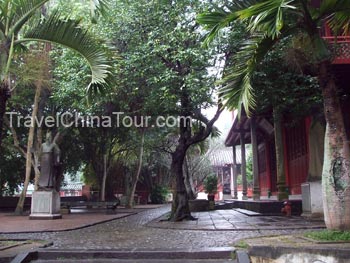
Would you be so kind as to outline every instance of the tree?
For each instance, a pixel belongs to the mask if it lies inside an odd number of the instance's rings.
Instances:
[[[54,12],[49,16],[39,20],[37,15],[42,9],[47,1],[32,0],[24,1],[3,1],[0,6],[0,28],[2,32],[0,43],[1,50],[0,61],[1,84],[0,85],[0,145],[1,145],[4,114],[6,110],[6,104],[13,87],[11,87],[10,69],[14,56],[14,52],[21,48],[25,48],[24,43],[33,41],[57,43],[70,48],[76,51],[85,58],[89,65],[92,73],[90,82],[88,89],[92,94],[98,92],[107,87],[108,82],[107,79],[110,75],[108,62],[108,58],[105,52],[88,32],[80,28],[77,21],[71,20],[61,20],[59,12]],[[22,214],[24,199],[30,178],[32,163],[32,155],[31,151],[33,144],[35,129],[35,122],[33,121],[29,132],[26,159],[26,173],[24,187],[16,209],[16,214]],[[36,90],[34,106],[32,114],[32,121],[37,117],[39,102],[43,79],[39,75],[36,84]],[[34,26],[27,28],[26,25],[32,25],[34,22]]]
[[[32,117],[32,124],[29,129],[26,153],[26,168],[24,186],[21,193],[16,207],[15,214],[22,214],[27,190],[29,184],[32,167],[32,150],[34,142],[35,132],[35,123],[33,120],[37,117],[39,106],[40,97],[42,92],[43,87],[47,81],[47,72],[48,74],[47,66],[40,63],[38,63],[37,73],[32,76],[38,78],[34,82],[35,88],[35,92],[33,109],[31,117]],[[39,61],[43,61],[45,64],[49,64],[47,60],[47,54],[43,53],[39,53],[35,58]],[[38,172],[38,165],[34,165],[34,169]],[[40,176],[40,172],[38,176]]]
[[[128,112],[133,116],[146,114],[153,116],[153,120],[158,116],[179,116],[181,120],[177,124],[176,130],[164,128],[159,137],[163,136],[165,129],[169,136],[175,137],[173,146],[169,151],[172,157],[171,173],[173,178],[177,178],[177,187],[171,220],[180,220],[186,218],[191,218],[188,206],[188,198],[184,181],[183,165],[186,153],[188,148],[209,136],[214,123],[221,111],[220,109],[213,120],[209,120],[204,117],[200,110],[215,104],[211,98],[212,93],[215,88],[215,76],[208,74],[208,67],[215,65],[214,53],[220,51],[212,49],[203,51],[200,40],[201,34],[194,20],[195,11],[205,7],[206,3],[194,2],[190,5],[185,1],[168,2],[160,1],[119,1],[113,11],[115,12],[111,20],[110,35],[114,36],[112,42],[123,58],[118,85],[119,98],[128,102]],[[199,125],[197,130],[191,128],[192,123],[191,118]]]
[[[9,195],[13,195],[18,189],[18,185],[20,185],[23,181],[22,177],[25,172],[24,170],[25,164],[24,160],[22,156],[18,155],[17,149],[11,147],[12,143],[9,137],[4,139],[4,143],[0,153],[0,171],[2,176],[0,178],[0,196]]]
[[[186,217],[190,218],[188,207],[188,197],[185,192],[183,166],[186,153],[188,148],[209,136],[215,120],[211,121],[206,119],[200,110],[214,104],[210,97],[215,87],[214,82],[215,78],[207,73],[207,68],[213,64],[212,52],[201,49],[200,34],[194,20],[194,9],[198,10],[203,3],[194,3],[190,7],[186,1],[178,1],[171,3],[160,1],[138,1],[131,3],[127,1],[119,1],[114,8],[114,13],[111,18],[110,35],[114,36],[112,42],[123,58],[120,67],[118,87],[119,100],[127,102],[127,112],[132,116],[142,116],[149,115],[153,116],[153,125],[157,116],[181,116],[176,129],[176,137],[174,145],[170,151],[172,156],[171,172],[173,177],[177,179],[178,194],[176,196],[173,211],[173,220],[178,220]],[[192,122],[190,118],[197,119],[199,130],[191,129]],[[173,130],[164,128],[162,130],[167,130],[169,137]],[[221,111],[217,111],[216,119]],[[165,132],[160,132],[160,138]]]
[[[74,50],[84,57],[89,65],[91,72],[91,80],[87,89],[91,94],[95,94],[106,88],[108,82],[107,78],[110,76],[108,59],[101,45],[85,30],[79,27],[79,22],[74,20],[65,19],[61,19],[59,12],[53,12],[48,18],[38,19],[37,15],[49,0],[5,0],[0,2],[0,101],[0,147],[2,142],[3,132],[3,118],[6,111],[7,102],[11,95],[12,88],[9,71],[13,60],[14,53],[26,48],[23,44],[34,41],[57,43]],[[104,6],[106,1],[96,1]]]
[[[239,20],[244,21],[252,36],[246,43],[242,44],[241,50],[236,56],[236,64],[233,68],[231,74],[226,79],[227,83],[222,90],[222,95],[226,100],[226,105],[230,108],[241,108],[241,104],[248,113],[255,105],[253,94],[254,88],[251,83],[252,74],[267,52],[272,49],[275,44],[288,37],[304,38],[302,52],[312,51],[314,63],[317,67],[317,74],[324,101],[324,111],[327,125],[325,142],[324,163],[322,179],[325,221],[328,229],[350,229],[350,179],[349,175],[350,151],[343,116],[340,105],[334,76],[331,69],[332,59],[332,53],[331,48],[321,36],[319,30],[325,21],[336,32],[348,32],[350,17],[350,2],[345,0],[340,1],[324,0],[318,5],[314,1],[280,0],[266,0],[260,1],[250,0],[248,1],[235,1],[229,7],[217,7],[216,12],[204,13],[198,16],[198,21],[206,25],[211,30],[207,39],[209,41],[214,38],[221,29],[229,25],[232,21]]]
[[[172,11],[168,11],[163,16],[164,10],[169,10],[169,4],[164,4],[158,8],[162,12],[160,17],[165,21],[169,21],[168,26],[156,31],[152,40],[152,52],[161,63],[164,78],[168,83],[163,81],[159,78],[158,82],[163,86],[161,90],[167,95],[165,98],[171,108],[166,110],[168,114],[177,114],[179,118],[177,134],[177,141],[173,148],[171,155],[172,159],[171,168],[171,173],[176,181],[176,187],[170,220],[175,221],[187,219],[192,219],[188,204],[189,198],[186,190],[184,170],[184,161],[189,147],[206,139],[212,131],[215,122],[218,118],[221,112],[221,106],[218,104],[218,110],[213,118],[209,120],[201,113],[201,109],[211,102],[210,96],[213,89],[215,89],[214,80],[216,78],[209,77],[205,71],[210,65],[210,59],[212,54],[210,52],[201,50],[200,44],[198,40],[200,36],[197,32],[193,19],[193,13],[201,8],[200,4],[189,7],[184,2],[175,2],[172,7]],[[192,128],[192,120],[198,124],[198,131]]]

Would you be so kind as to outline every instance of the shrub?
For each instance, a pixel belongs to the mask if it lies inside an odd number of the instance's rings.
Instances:
[[[167,194],[168,194],[168,189],[165,187],[159,185],[155,185],[152,190],[151,193],[150,198],[152,203],[155,204],[161,204],[165,203]]]
[[[217,191],[217,186],[218,180],[216,176],[214,175],[210,175],[206,177],[204,181],[204,188],[206,193],[211,194],[215,194]]]

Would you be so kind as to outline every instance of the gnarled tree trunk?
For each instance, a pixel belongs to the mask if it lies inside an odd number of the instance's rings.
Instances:
[[[193,219],[190,212],[188,201],[189,200],[186,189],[185,183],[185,179],[183,171],[183,164],[186,153],[186,147],[180,144],[172,155],[171,173],[176,179],[176,189],[174,199],[172,205],[172,213],[170,219],[172,221],[180,221],[186,219]]]
[[[325,62],[320,65],[320,72],[319,79],[323,94],[324,104],[324,111],[327,125],[326,129],[325,144],[324,161],[322,177],[323,201],[325,222],[328,229],[345,230],[350,230],[350,153],[349,142],[346,131],[343,115],[337,93],[335,82],[330,69],[330,63]]]

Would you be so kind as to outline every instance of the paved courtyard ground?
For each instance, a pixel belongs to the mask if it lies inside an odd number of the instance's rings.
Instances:
[[[125,215],[121,218],[87,227],[68,231],[46,232],[47,226],[43,227],[44,232],[28,233],[15,233],[11,234],[5,233],[0,234],[0,239],[38,239],[54,242],[50,249],[128,249],[132,248],[159,249],[186,248],[225,247],[231,246],[237,241],[244,238],[268,235],[287,234],[304,232],[308,228],[318,228],[324,226],[319,222],[310,222],[298,217],[287,218],[283,217],[250,217],[232,210],[221,210],[193,214],[199,218],[198,221],[169,223],[171,222],[159,222],[160,218],[170,211],[170,206],[166,205],[158,208],[133,210],[135,213],[125,217]],[[43,225],[42,220],[35,221],[26,220],[24,224],[38,223],[38,227]],[[45,225],[49,222],[54,225],[59,224],[59,221],[45,221]],[[5,223],[2,216],[2,225],[9,226],[10,218]],[[96,214],[88,214],[93,217],[99,216]],[[289,227],[292,223],[294,225],[293,229]],[[238,226],[242,226],[240,230]]]

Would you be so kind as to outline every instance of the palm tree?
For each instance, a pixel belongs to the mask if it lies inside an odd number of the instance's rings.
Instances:
[[[350,18],[350,0],[324,0],[320,1],[310,0],[235,0],[230,6],[216,7],[214,12],[203,13],[198,16],[198,21],[207,27],[210,31],[206,39],[207,44],[216,37],[221,29],[228,26],[234,21],[241,21],[246,23],[251,37],[242,45],[241,49],[235,56],[235,62],[231,74],[226,79],[225,85],[221,91],[222,96],[226,101],[226,106],[239,109],[243,106],[248,113],[254,106],[254,99],[253,94],[254,88],[250,83],[251,76],[258,64],[277,42],[295,36],[306,40],[304,48],[312,51],[314,63],[318,72],[318,78],[324,101],[324,112],[327,124],[325,141],[324,164],[322,178],[323,196],[325,220],[328,229],[350,230],[350,150],[343,117],[339,101],[335,79],[331,70],[332,58],[332,49],[320,35],[320,29],[326,22],[334,32],[349,32]]]
[[[108,85],[108,78],[110,73],[106,54],[100,44],[85,30],[79,27],[78,21],[66,19],[62,20],[59,13],[54,12],[48,17],[37,22],[37,14],[49,0],[1,0],[0,3],[0,147],[1,145],[3,136],[2,131],[4,117],[7,102],[11,95],[11,82],[9,72],[14,55],[14,53],[25,48],[24,43],[35,41],[56,43],[72,49],[76,51],[85,58],[90,67],[91,73],[91,81],[87,88],[90,94],[98,93]],[[104,12],[106,8],[107,0],[93,1],[91,0],[93,13],[94,17],[95,11]]]

